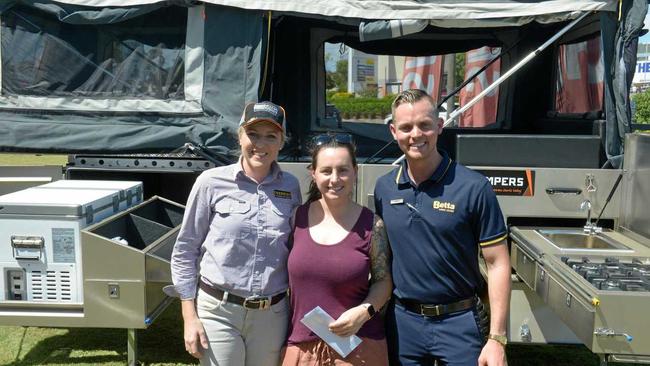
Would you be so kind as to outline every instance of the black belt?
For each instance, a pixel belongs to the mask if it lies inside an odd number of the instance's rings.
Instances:
[[[253,296],[245,298],[230,293],[229,292],[224,300],[225,291],[211,286],[201,280],[199,282],[199,288],[208,294],[216,298],[227,302],[236,304],[248,309],[263,310],[269,309],[273,305],[277,304],[279,302],[287,295],[286,291],[277,295],[265,297],[261,296]]]
[[[476,298],[474,297],[470,298],[447,304],[425,304],[410,300],[396,298],[395,301],[403,306],[407,310],[425,316],[438,316],[464,310],[471,309],[476,303]]]

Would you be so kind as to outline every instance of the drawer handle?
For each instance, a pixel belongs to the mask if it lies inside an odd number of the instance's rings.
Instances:
[[[44,245],[44,238],[36,236],[11,236],[11,244],[13,248],[37,249],[42,249]]]
[[[623,332],[617,332],[614,330],[610,328],[598,328],[594,331],[594,335],[598,336],[613,337],[617,336],[621,336],[625,338],[627,342],[632,342],[633,338],[633,336]]]
[[[554,195],[558,194],[567,195],[579,195],[582,193],[582,189],[578,188],[558,188],[560,187],[552,188],[550,187],[545,189],[546,193],[549,195]]]

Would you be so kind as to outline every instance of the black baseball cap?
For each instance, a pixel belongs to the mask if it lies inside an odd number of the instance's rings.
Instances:
[[[285,115],[284,109],[280,106],[268,101],[264,101],[262,102],[255,102],[247,104],[244,110],[240,124],[241,127],[245,127],[261,121],[267,121],[273,123],[276,127],[282,131],[284,131]]]

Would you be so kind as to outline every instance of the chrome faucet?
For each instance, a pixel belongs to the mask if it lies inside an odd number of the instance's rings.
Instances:
[[[583,233],[591,235],[602,232],[602,228],[597,226],[592,222],[591,215],[592,205],[589,199],[585,199],[580,205],[580,210],[587,211],[587,217],[585,226],[583,228]]]

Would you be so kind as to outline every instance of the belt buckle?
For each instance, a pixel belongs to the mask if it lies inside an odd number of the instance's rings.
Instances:
[[[271,297],[261,297],[251,296],[246,298],[245,297],[243,304],[241,305],[245,308],[252,309],[266,310],[270,308],[271,306]],[[251,305],[254,304],[259,306],[256,307],[252,307]]]
[[[426,316],[437,316],[441,315],[441,308],[443,308],[439,305],[435,305],[421,304],[420,307],[420,314]],[[433,311],[433,314],[426,314],[430,311]]]

